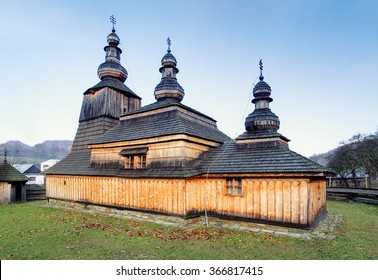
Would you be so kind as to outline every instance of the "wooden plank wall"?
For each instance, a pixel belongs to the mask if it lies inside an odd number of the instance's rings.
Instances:
[[[11,185],[9,183],[5,182],[0,182],[0,204],[6,204],[10,203],[11,193]]]
[[[89,94],[85,94],[83,99],[79,121],[87,120],[93,118],[101,116],[110,116],[118,118],[121,115],[127,112],[140,108],[140,100],[136,98],[127,96],[117,90],[107,87],[97,90],[93,93]]]
[[[310,221],[314,221],[321,212],[321,211],[325,210],[326,206],[326,181],[324,180],[315,180],[311,182],[311,189],[309,201],[310,201]]]
[[[310,225],[325,208],[326,198],[325,180],[312,181],[306,178],[300,179],[242,179],[243,195],[239,196],[226,195],[226,179],[208,179],[202,178],[185,180],[181,179],[135,179],[103,177],[65,176],[47,175],[47,197],[61,199],[145,210],[185,216],[192,213],[200,213],[206,210],[215,214],[295,224]]]
[[[58,176],[48,175],[46,179],[47,188],[46,197],[53,198],[85,202],[104,205],[108,205],[159,212],[170,214],[185,215],[185,180],[153,179],[133,179],[106,177],[67,176]]]
[[[115,163],[122,162],[123,157],[118,154],[123,149],[144,147],[148,146],[147,161],[148,165],[161,164],[167,166],[172,166],[177,165],[177,161],[182,164],[186,161],[190,161],[198,158],[200,154],[208,150],[208,146],[202,143],[194,143],[184,140],[178,140],[173,136],[167,136],[163,139],[168,142],[154,143],[154,139],[157,142],[163,140],[160,138],[150,139],[151,143],[140,143],[140,141],[134,141],[124,142],[123,145],[112,147],[114,146],[108,146],[92,148],[91,151],[91,162],[99,164]]]
[[[206,199],[206,210],[221,215],[234,216],[288,223],[307,225],[312,223],[316,215],[313,211],[318,212],[323,204],[325,207],[325,200],[317,198],[323,196],[325,190],[311,190],[315,186],[310,184],[310,179],[287,180],[281,179],[243,179],[243,196],[234,196],[226,195],[225,190],[226,179],[198,179],[187,182],[187,211],[205,211],[204,205]],[[313,201],[313,196],[315,196],[316,201]],[[310,198],[310,193],[313,194]]]

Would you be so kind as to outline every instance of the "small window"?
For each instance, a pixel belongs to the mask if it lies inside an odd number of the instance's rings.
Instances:
[[[134,156],[126,156],[125,159],[126,159],[125,162],[125,168],[128,169],[134,169]]]
[[[138,168],[146,168],[146,155],[140,155],[138,158],[139,162],[138,160]]]
[[[130,156],[125,156],[125,168],[128,169],[145,169],[147,165],[146,162],[146,155],[128,155]]]
[[[242,180],[240,179],[227,179],[226,182],[226,195],[242,196],[243,194],[242,184]]]
[[[143,147],[145,148],[138,148],[124,149],[119,153],[123,158],[125,169],[144,169],[147,167],[146,160],[146,153],[148,149],[149,148]]]

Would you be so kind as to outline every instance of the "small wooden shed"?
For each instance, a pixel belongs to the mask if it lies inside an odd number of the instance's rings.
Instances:
[[[0,204],[6,204],[20,202],[26,202],[26,182],[28,181],[28,177],[19,172],[18,170],[8,163],[7,163],[5,159],[4,163],[0,163]]]

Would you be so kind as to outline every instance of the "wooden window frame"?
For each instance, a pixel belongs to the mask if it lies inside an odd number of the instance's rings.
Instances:
[[[242,179],[238,178],[228,178],[227,180],[226,178],[226,183],[225,194],[228,196],[242,196],[244,195],[242,183]]]
[[[137,155],[130,155],[124,156],[125,158],[125,169],[146,169],[147,165],[147,158],[146,154],[139,154]]]
[[[134,156],[132,155],[127,155],[129,156],[125,156],[125,169],[134,169]]]

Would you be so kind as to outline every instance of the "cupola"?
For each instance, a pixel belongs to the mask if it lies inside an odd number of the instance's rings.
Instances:
[[[108,45],[103,48],[106,53],[105,62],[101,64],[98,68],[98,75],[101,80],[108,78],[114,78],[120,80],[121,82],[125,82],[127,78],[128,74],[126,69],[120,64],[120,55],[123,51],[118,47],[120,40],[114,29],[115,19],[111,18],[113,24],[113,28],[111,33],[107,37],[107,41]]]
[[[166,54],[163,57],[161,61],[161,66],[159,70],[162,75],[161,81],[155,88],[154,94],[157,101],[161,101],[165,99],[170,98],[175,100],[181,102],[185,94],[184,90],[181,86],[177,81],[176,74],[180,71],[177,67],[177,61],[171,52],[170,45],[171,47],[171,42],[170,38],[167,38],[168,49]]]
[[[264,131],[278,131],[280,123],[279,118],[269,109],[269,103],[274,100],[270,97],[271,93],[271,87],[265,82],[263,77],[262,72],[263,67],[262,60],[260,60],[260,73],[259,82],[254,86],[253,90],[253,94],[254,98],[252,102],[255,106],[255,110],[247,117],[245,123],[245,127],[247,131],[257,131],[255,132]]]
[[[255,106],[254,111],[248,115],[245,121],[245,126],[246,132],[239,136],[236,140],[245,140],[260,139],[257,141],[261,142],[263,138],[270,141],[272,137],[273,138],[279,137],[282,141],[287,143],[289,140],[277,132],[280,126],[280,121],[277,115],[274,114],[269,107],[269,104],[274,100],[270,97],[272,90],[268,83],[265,83],[263,73],[262,75],[263,66],[262,59],[259,63],[260,67],[260,71],[259,82],[254,86],[253,91],[253,98],[252,102]]]

